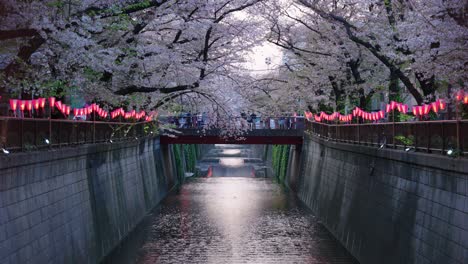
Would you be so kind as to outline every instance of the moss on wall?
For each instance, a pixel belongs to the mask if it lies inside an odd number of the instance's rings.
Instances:
[[[290,146],[288,145],[274,145],[272,151],[272,159],[273,171],[278,182],[279,183],[284,184],[284,183],[286,176],[288,163]]]
[[[198,157],[198,145],[174,144],[172,147],[172,151],[174,155],[175,164],[177,176],[180,182],[182,183],[185,177],[185,172],[195,172],[196,164]]]

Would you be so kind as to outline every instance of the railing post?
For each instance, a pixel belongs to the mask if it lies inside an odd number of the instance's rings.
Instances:
[[[49,144],[51,145],[53,144],[52,133],[52,120],[51,122],[52,118],[51,114],[52,112],[52,106],[49,106],[49,116],[48,120],[49,126],[49,135],[48,140],[49,138]]]
[[[461,145],[460,128],[460,121],[458,117],[457,116],[456,128],[457,144],[457,151],[461,154],[462,154]]]
[[[21,131],[20,139],[21,147],[21,151],[24,151],[24,122],[23,124],[24,120],[24,115],[21,119],[20,125]]]
[[[392,120],[393,118],[392,125],[392,134],[393,148],[396,149],[395,131],[395,118],[394,111],[393,109],[392,116]]]
[[[429,153],[430,153],[430,133],[428,131],[429,126],[428,123],[426,123],[425,128],[426,139],[427,141],[426,148],[426,152]]]
[[[62,122],[59,121],[58,123],[59,123],[58,138],[58,145],[60,149],[61,146],[61,134],[62,126]]]
[[[414,123],[415,128],[414,131],[414,146],[416,152],[418,149],[418,136],[417,131],[418,127],[418,123]]]
[[[38,146],[37,141],[37,123],[36,121],[32,121],[34,122],[34,146],[36,147]]]
[[[358,139],[357,142],[359,146],[360,144],[360,125],[358,122],[357,127],[357,131]]]
[[[335,132],[335,141],[337,141],[338,143],[339,139],[338,133],[339,131],[338,124],[338,120],[335,124],[336,127]]]
[[[460,105],[458,101],[455,101],[456,105],[456,133],[457,147],[457,151],[460,151],[460,141],[459,124],[459,117],[460,113],[459,106]]]
[[[445,150],[445,138],[444,125],[444,121],[441,122],[441,127],[442,133],[441,131],[442,145],[442,151],[441,149],[442,153],[440,154],[444,154]]]
[[[93,143],[95,143],[95,117],[96,119],[95,115],[95,111],[93,111]]]

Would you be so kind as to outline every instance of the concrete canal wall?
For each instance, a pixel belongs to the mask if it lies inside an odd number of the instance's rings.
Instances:
[[[173,172],[174,163],[170,147],[160,145],[158,138],[131,142],[85,146],[56,150],[14,154],[0,157],[0,263],[97,263],[113,249],[171,189],[178,179]]]
[[[308,138],[301,149],[291,149],[301,156],[299,166],[291,166],[295,159],[290,159],[289,176],[290,186],[295,186],[299,198],[310,208],[333,235],[363,264],[388,263],[468,263],[468,163],[466,159],[458,159],[428,154],[372,148],[324,141],[314,138]]]

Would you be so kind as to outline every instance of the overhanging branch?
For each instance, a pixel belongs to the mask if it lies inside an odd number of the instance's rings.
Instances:
[[[187,85],[180,85],[172,87],[148,87],[132,85],[118,90],[114,92],[114,94],[119,95],[126,95],[136,93],[147,93],[158,92],[164,94],[168,94],[187,90],[192,89],[199,87],[199,83],[195,81],[195,83]]]

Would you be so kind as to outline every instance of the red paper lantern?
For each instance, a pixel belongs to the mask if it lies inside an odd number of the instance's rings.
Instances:
[[[71,107],[70,106],[66,106],[66,115],[70,115]]]
[[[431,102],[432,111],[436,113],[438,113],[439,109],[439,103],[437,102],[433,102],[432,104]]]
[[[424,111],[423,106],[417,106],[417,109],[418,115],[423,115],[424,113]]]
[[[32,100],[27,100],[27,105],[26,106],[28,111],[31,111],[33,107],[33,104]]]
[[[424,105],[423,107],[424,115],[427,115],[429,113],[430,109],[430,105]]]
[[[9,101],[10,105],[10,109],[13,111],[16,111],[17,109],[18,104],[18,100],[16,99],[10,99]]]
[[[21,112],[22,111],[24,111],[26,107],[26,101],[24,100],[20,100],[19,103]]]
[[[440,110],[445,110],[446,108],[446,103],[441,99],[437,100],[439,101],[439,106]]]
[[[39,98],[40,109],[41,107],[43,109],[45,106],[46,99],[44,98]]]
[[[468,104],[468,95],[465,95],[463,101],[464,104]]]
[[[402,105],[402,111],[405,115],[408,111],[408,105]]]
[[[463,90],[459,90],[456,94],[455,98],[458,102],[459,101],[463,100],[464,96],[464,92]]]
[[[55,104],[56,107],[61,111],[62,106],[62,102],[60,101],[56,101]]]
[[[49,97],[49,104],[51,109],[53,109],[54,105],[55,107],[56,98],[54,97]]]
[[[398,111],[401,112],[402,112],[402,107],[401,109],[402,105],[403,104],[397,103],[396,106]]]
[[[40,105],[40,103],[39,99],[34,99],[36,100],[32,100],[32,102],[34,109],[38,110]]]
[[[382,119],[384,118],[385,114],[383,110],[382,110],[380,111],[379,112],[379,118]]]
[[[391,111],[391,105],[390,104],[386,104],[386,111],[387,113]]]

